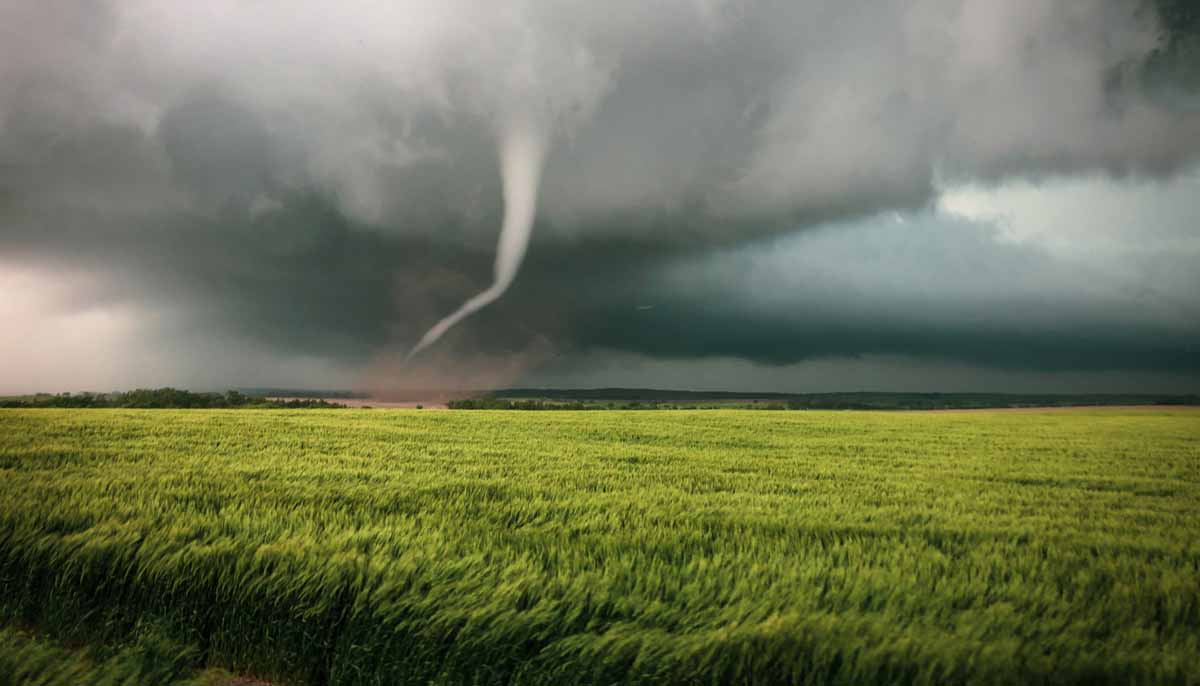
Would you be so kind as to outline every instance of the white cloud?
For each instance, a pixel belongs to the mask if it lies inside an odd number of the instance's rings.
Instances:
[[[1038,245],[1063,257],[1085,257],[1090,254],[1106,257],[1150,251],[1185,250],[1200,255],[1200,208],[1196,205],[1200,194],[1200,168],[1171,178],[1158,180],[1131,178],[1117,179],[1101,176],[1054,178],[1039,182],[1017,179],[994,185],[971,184],[949,185],[940,189],[938,208],[948,214],[995,224],[1003,237],[1014,242]]]

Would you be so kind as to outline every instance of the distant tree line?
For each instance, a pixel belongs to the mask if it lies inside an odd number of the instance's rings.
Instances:
[[[331,402],[321,399],[275,399],[244,394],[233,389],[224,393],[190,391],[166,387],[157,389],[137,389],[125,392],[97,393],[88,392],[51,394],[40,394],[18,397],[0,398],[0,407],[13,408],[124,408],[155,409],[164,408],[187,409],[224,409],[228,408],[273,409],[344,408],[344,404]]]
[[[599,402],[587,402],[575,400],[514,400],[492,397],[480,397],[467,399],[447,401],[448,409],[467,410],[525,410],[530,411],[553,410],[661,410],[684,409],[750,409],[779,410],[788,409],[783,403],[707,404],[685,403],[648,402],[636,400]]]
[[[448,409],[475,410],[579,410],[602,409],[595,405],[576,401],[556,402],[537,400],[509,400],[492,397],[482,397],[447,401]]]
[[[767,393],[758,398],[746,393],[667,391],[651,389],[512,389],[465,399],[448,401],[447,408],[458,410],[654,410],[699,409],[812,410],[915,410],[1136,405],[1200,405],[1200,395],[1082,394],[922,393],[885,393],[863,392],[784,395]],[[528,397],[540,393],[542,397]]]

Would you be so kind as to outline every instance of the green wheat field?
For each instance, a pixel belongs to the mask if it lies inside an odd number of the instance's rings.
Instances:
[[[303,686],[375,684],[1200,684],[1200,410],[1151,408],[1028,412],[765,412],[761,411],[541,412],[326,410],[0,410],[0,684],[268,683]]]

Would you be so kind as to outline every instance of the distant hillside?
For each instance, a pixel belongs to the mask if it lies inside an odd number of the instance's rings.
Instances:
[[[812,393],[789,393],[738,391],[696,391],[632,388],[567,389],[512,388],[478,394],[478,398],[521,401],[543,401],[547,404],[589,405],[598,407],[639,405],[710,406],[754,406],[771,405],[795,409],[959,409],[1142,405],[1200,405],[1200,395],[1136,394],[1020,394],[998,393],[898,393],[876,392]]]
[[[689,408],[919,410],[1103,406],[1200,406],[1200,395],[1140,394],[1021,394],[999,393],[900,393],[882,392],[792,393],[742,391],[701,391],[637,388],[555,389],[549,388],[515,388],[469,393],[445,403],[452,409],[589,410],[614,409],[660,409]],[[88,392],[0,397],[0,407],[127,407],[131,408],[344,407],[336,400],[370,400],[369,394],[348,390],[252,388],[216,393],[163,388],[103,393]],[[418,400],[440,397],[436,391],[413,395]]]
[[[43,393],[20,396],[0,397],[0,408],[123,408],[146,409],[234,409],[239,408],[260,409],[341,408],[346,406],[319,398],[306,398],[278,399],[248,395],[233,389],[223,393],[199,392],[166,387],[155,389],[138,389],[122,392],[95,393],[91,392],[47,394]]]

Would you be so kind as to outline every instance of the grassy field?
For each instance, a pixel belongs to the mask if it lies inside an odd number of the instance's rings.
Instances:
[[[60,646],[121,646],[145,634],[160,637],[197,668],[208,664],[286,684],[827,684],[1200,683],[1200,410],[1174,409],[948,413],[764,412],[533,412],[48,410],[0,410],[0,618]],[[9,631],[0,633],[0,660],[37,661],[46,650]]]

